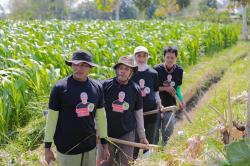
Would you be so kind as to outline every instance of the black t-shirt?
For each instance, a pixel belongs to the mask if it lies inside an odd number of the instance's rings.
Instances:
[[[132,78],[132,80],[138,84],[140,88],[141,92],[141,96],[143,97],[143,111],[146,112],[148,111],[157,109],[157,105],[155,95],[155,91],[156,93],[159,89],[158,84],[158,73],[154,69],[148,68],[148,69],[144,71],[140,71],[136,72]],[[155,121],[157,116],[155,115],[157,114],[152,114],[154,115],[150,115],[144,116],[144,122],[153,121]]]
[[[104,97],[106,114],[107,114],[108,130],[108,136],[116,138],[119,138],[136,128],[136,122],[135,115],[134,115],[136,110],[142,109],[142,98],[140,94],[140,90],[137,84],[131,81],[126,85],[122,85],[117,82],[116,78],[113,78],[102,82],[103,84]]]
[[[183,69],[179,66],[178,65],[174,65],[174,66],[169,72],[166,68],[164,64],[158,64],[160,65],[156,65],[154,68],[158,73],[158,81],[159,87],[164,86],[170,86],[174,87],[174,89],[178,88],[176,87],[182,84],[183,73]],[[162,101],[162,105],[165,107],[173,105],[176,105],[176,102],[175,97],[174,97],[170,94],[167,92],[160,92],[160,97]]]
[[[103,108],[104,104],[103,97],[102,85],[98,82],[90,78],[88,78],[85,82],[75,81],[71,75],[57,82],[53,88],[50,95],[49,105],[49,109],[59,111],[59,115],[55,133],[54,140],[57,150],[62,153],[73,154],[78,154],[89,151],[96,147],[96,134],[94,118],[96,109],[99,108]],[[68,151],[74,147],[75,145],[76,147],[69,152]],[[78,143],[81,143],[77,146],[76,146]]]

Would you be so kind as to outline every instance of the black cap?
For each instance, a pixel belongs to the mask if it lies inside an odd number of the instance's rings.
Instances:
[[[73,53],[71,61],[65,61],[66,64],[70,66],[72,65],[72,63],[76,64],[81,63],[83,62],[88,64],[93,67],[98,67],[98,65],[94,63],[93,64],[92,57],[91,53],[90,53],[87,51],[82,50],[78,50]]]

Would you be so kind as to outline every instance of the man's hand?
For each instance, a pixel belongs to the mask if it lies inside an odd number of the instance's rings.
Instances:
[[[51,150],[50,148],[45,148],[45,159],[48,164],[51,162],[49,161],[54,161],[55,159],[54,154]]]
[[[161,112],[164,107],[163,107],[161,103],[157,102],[157,109]]]
[[[110,157],[109,149],[108,148],[108,144],[104,144],[103,147],[103,155],[102,159],[103,157],[103,161],[100,162],[102,163],[108,161]]]
[[[160,104],[162,103],[157,103],[157,108],[160,112],[160,116],[162,120],[163,118],[163,112],[162,111],[164,107],[164,106]]]
[[[97,134],[96,137],[96,145],[100,142],[100,138]]]
[[[140,141],[140,143],[148,145],[149,143],[147,139],[145,138],[141,138]]]
[[[179,104],[179,107],[182,111],[186,106],[184,100],[183,102],[182,100]]]
[[[167,86],[163,88],[165,89],[164,90],[169,93],[173,96],[177,95],[176,94],[176,90],[171,86]]]

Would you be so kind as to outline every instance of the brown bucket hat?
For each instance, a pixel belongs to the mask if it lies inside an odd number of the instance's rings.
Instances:
[[[133,57],[129,55],[125,56],[121,56],[118,61],[118,62],[112,67],[116,70],[119,65],[122,64],[123,64],[132,68],[133,68],[134,72],[134,73],[138,70],[138,66],[136,65]]]
[[[71,63],[78,64],[82,62],[86,63],[93,67],[98,67],[98,65],[94,63],[93,64],[91,52],[90,54],[88,51],[82,50],[78,50],[73,53],[71,61],[65,61],[66,64],[70,66],[73,64]]]

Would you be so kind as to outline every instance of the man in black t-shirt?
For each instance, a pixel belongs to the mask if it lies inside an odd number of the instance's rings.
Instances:
[[[45,130],[45,159],[48,163],[52,160],[55,160],[54,153],[50,150],[53,139],[56,146],[57,152],[57,161],[59,166],[96,166],[96,135],[95,122],[96,120],[97,129],[104,149],[103,154],[104,161],[109,159],[109,152],[106,140],[107,138],[107,127],[106,114],[104,108],[103,92],[102,85],[98,82],[88,77],[89,69],[97,65],[92,62],[92,55],[88,52],[79,50],[74,53],[71,61],[66,61],[66,64],[72,67],[73,74],[57,82],[54,86],[51,92],[49,102],[49,110]]]
[[[107,116],[108,126],[108,136],[118,139],[135,142],[135,128],[137,130],[141,143],[148,144],[145,134],[144,124],[143,120],[142,103],[142,98],[140,94],[140,89],[136,83],[129,80],[133,74],[138,68],[134,65],[134,58],[127,56],[123,56],[119,58],[118,63],[113,67],[116,71],[116,77],[105,81],[103,83],[104,94],[105,108]],[[109,144],[110,158],[108,162],[101,164],[101,166],[112,166],[115,162],[119,165],[123,165],[128,166],[132,160],[133,156],[133,147],[119,144],[115,145],[113,144]]]
[[[146,47],[142,46],[137,46],[134,51],[135,61],[138,67],[138,72],[137,72],[133,75],[132,80],[138,84],[139,84],[141,92],[141,96],[143,97],[143,112],[146,112],[155,110],[159,110],[159,109],[161,105],[161,101],[159,96],[158,85],[158,75],[157,71],[156,71],[147,65],[147,63],[149,55],[148,50]],[[146,136],[150,144],[157,144],[159,140],[159,132],[160,114],[153,114],[151,115],[145,115],[144,118],[144,124],[145,128]],[[136,148],[135,147],[134,154],[134,159],[136,159],[138,155],[140,149]],[[145,150],[144,153],[146,152]]]
[[[158,73],[158,82],[160,94],[161,102],[164,107],[173,106],[171,105],[176,105],[176,97],[178,97],[181,102],[180,104],[179,102],[180,109],[183,109],[185,106],[181,92],[181,88],[183,73],[183,69],[179,66],[176,63],[178,52],[177,47],[173,46],[173,47],[169,46],[165,48],[163,53],[165,62],[163,64],[159,64],[154,67],[155,69]],[[171,119],[170,118],[172,113],[173,112],[166,112],[163,114],[162,125],[162,130],[163,144],[164,146],[167,142],[171,134],[173,133],[175,121],[175,117],[173,115]],[[167,125],[169,121],[170,120],[170,122],[168,126]]]

